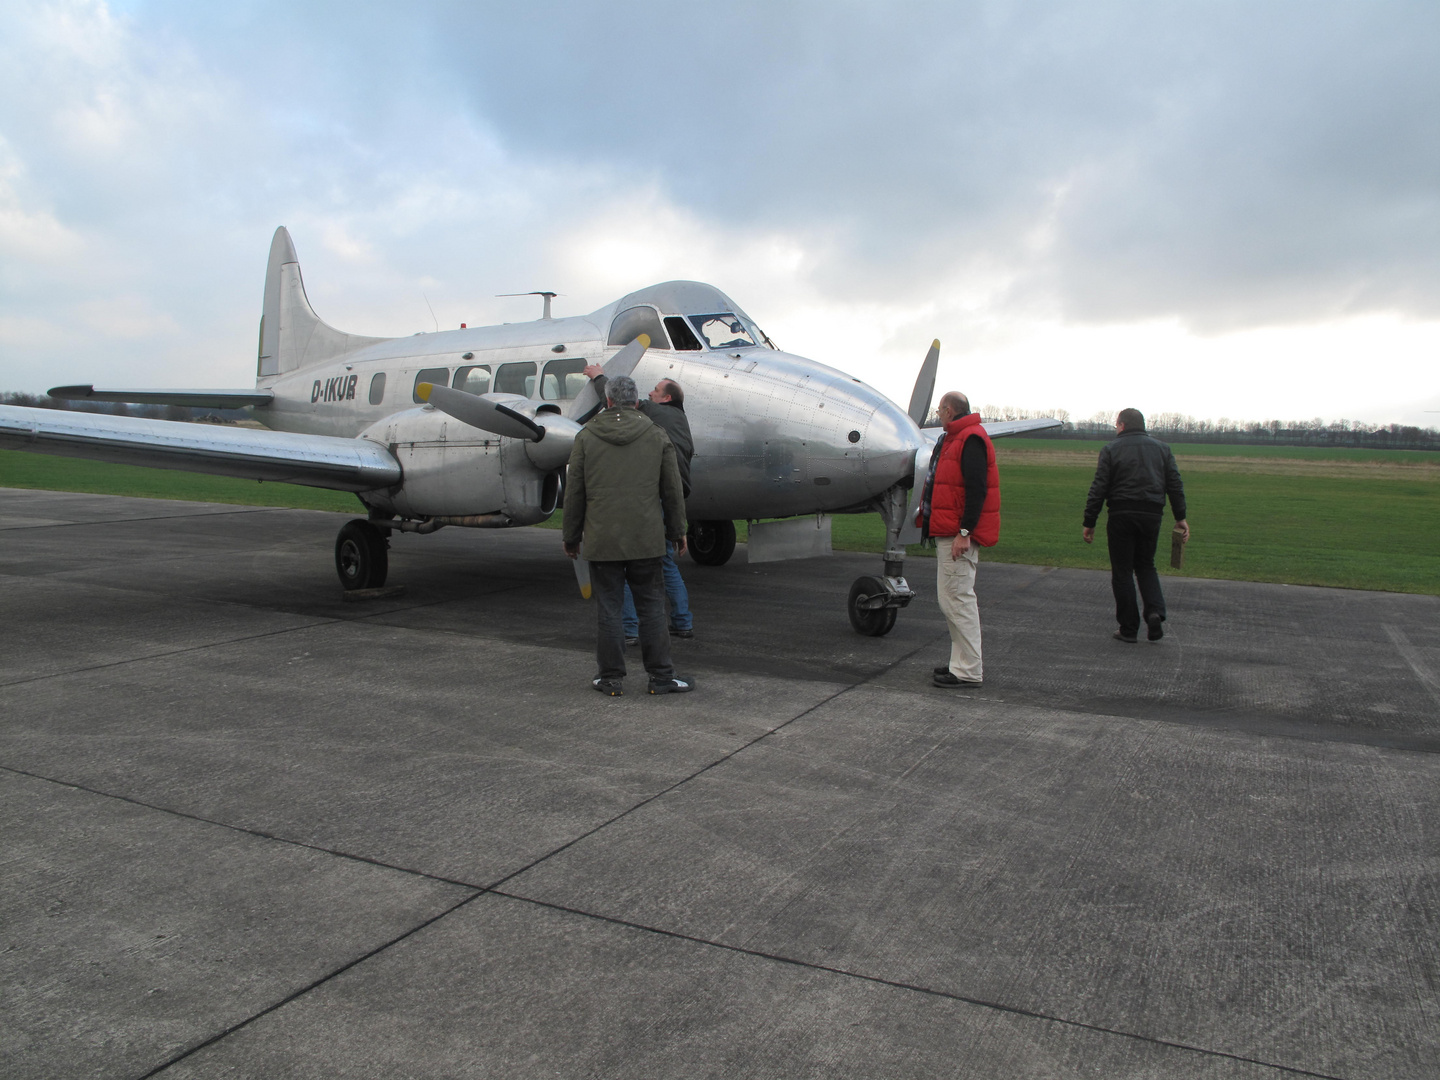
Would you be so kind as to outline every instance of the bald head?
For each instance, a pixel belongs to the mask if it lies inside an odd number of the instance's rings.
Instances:
[[[957,391],[949,391],[942,396],[937,407],[937,414],[942,424],[947,424],[955,419],[969,414],[971,410],[967,396]]]

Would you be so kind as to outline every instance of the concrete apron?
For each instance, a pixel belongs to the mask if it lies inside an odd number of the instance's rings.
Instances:
[[[553,530],[447,531],[393,540],[390,583],[404,592],[345,604],[331,562],[341,515],[0,489],[0,929],[0,1075],[8,1077],[409,1076],[1432,1076],[1440,1051],[1436,932],[1440,756],[1440,602],[1435,598],[1166,578],[1171,618],[1161,643],[1116,644],[1107,574],[981,563],[986,686],[961,693],[928,685],[949,644],[923,563],[909,569],[920,595],[884,639],[856,637],[843,611],[850,580],[878,571],[878,555],[748,566],[743,547],[720,569],[684,561],[697,637],[674,642],[677,670],[700,680],[694,695],[648,698],[636,651],[625,698],[592,692],[594,622]]]

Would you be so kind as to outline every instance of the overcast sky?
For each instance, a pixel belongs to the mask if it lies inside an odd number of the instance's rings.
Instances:
[[[11,0],[0,6],[0,389],[38,391],[63,382],[172,387],[252,385],[266,252],[275,225],[289,226],[316,311],[340,329],[379,336],[536,317],[537,302],[493,294],[553,288],[557,314],[586,313],[642,285],[677,277],[709,281],[734,297],[782,347],[864,377],[904,404],[930,339],[942,339],[941,383],[992,405],[1068,410],[1076,419],[1128,405],[1211,418],[1342,418],[1439,426],[1440,324],[1440,3],[1422,2],[961,2],[569,3],[195,3],[191,0]]]

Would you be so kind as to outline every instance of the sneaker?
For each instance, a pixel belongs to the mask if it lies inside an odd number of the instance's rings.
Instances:
[[[625,647],[634,647],[638,645],[640,640],[638,636],[625,636]]]
[[[693,638],[694,634],[693,629],[680,629],[672,627],[669,631],[670,636],[677,638],[686,639]]]
[[[1148,628],[1147,638],[1151,641],[1156,641],[1161,639],[1164,633],[1163,628],[1163,618],[1157,613],[1153,613],[1146,617],[1146,621]]]
[[[649,683],[649,692],[651,695],[689,692],[694,689],[694,679],[673,677],[668,679],[651,679]]]
[[[943,688],[963,688],[968,689],[981,687],[983,684],[981,680],[971,680],[958,678],[946,668],[937,671],[932,680],[933,685]]]
[[[934,668],[932,674],[936,676],[944,675],[949,673],[949,665],[942,665]]]
[[[1136,643],[1138,638],[1136,633],[1127,634],[1121,630],[1117,630],[1112,635],[1115,640],[1127,643]]]
[[[623,690],[621,680],[597,677],[592,680],[592,687],[596,690],[609,696],[623,696]]]

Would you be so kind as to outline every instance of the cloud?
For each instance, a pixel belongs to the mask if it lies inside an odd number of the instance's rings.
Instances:
[[[244,2],[215,6],[167,0],[19,0],[0,15],[0,381],[17,390],[86,378],[106,364],[152,383],[194,384],[193,356],[208,357],[208,378],[234,386],[250,380],[266,245],[276,224],[292,229],[316,310],[347,331],[398,335],[442,325],[528,318],[527,301],[493,295],[547,287],[565,293],[556,310],[588,311],[652,279],[693,276],[725,288],[782,344],[854,372],[903,400],[931,337],[945,340],[942,378],[967,381],[979,399],[1060,403],[1079,416],[1101,407],[1140,369],[1159,407],[1200,414],[1193,372],[1219,366],[1268,396],[1259,414],[1320,390],[1261,339],[1296,341],[1326,365],[1366,352],[1373,382],[1396,403],[1434,393],[1433,330],[1440,317],[1440,10],[1427,2],[1142,3],[797,1],[785,4],[674,5],[645,0],[598,4]]]

